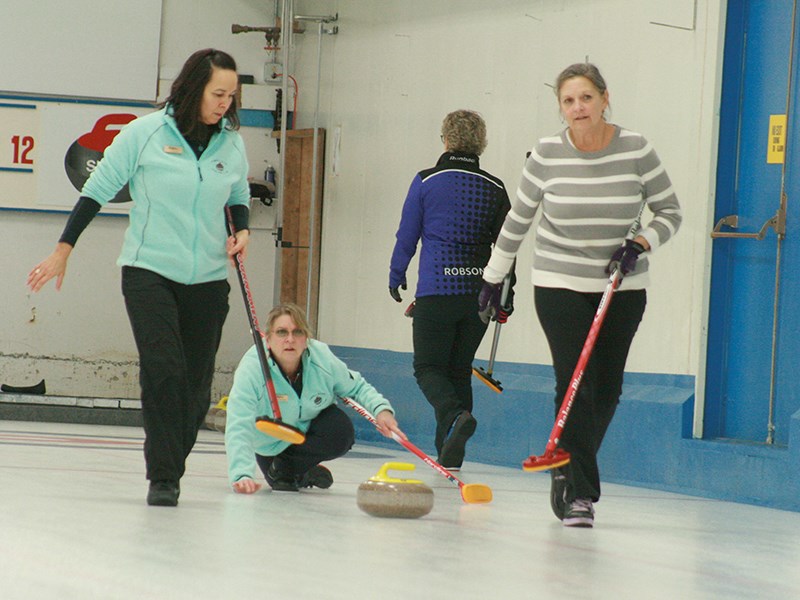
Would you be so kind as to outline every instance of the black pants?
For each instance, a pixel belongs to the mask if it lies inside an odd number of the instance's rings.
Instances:
[[[616,410],[622,391],[624,369],[630,347],[646,307],[646,292],[642,290],[615,292],[613,297],[567,420],[559,446],[571,453],[571,460],[565,469],[567,477],[567,502],[579,498],[589,498],[596,502],[600,496],[600,479],[596,457],[608,427]],[[581,293],[564,289],[535,287],[534,295],[537,314],[548,341],[552,356],[556,380],[555,412],[557,415],[569,385],[602,295],[598,293]]]
[[[148,270],[130,267],[122,267],[122,290],[139,355],[141,398],[145,437],[144,449],[147,478],[152,481],[163,480],[179,481],[185,470],[185,460],[195,443],[198,431],[209,408],[216,353],[220,344],[222,328],[229,309],[228,298],[230,287],[226,280],[193,285],[179,284]]]
[[[417,299],[413,315],[414,372],[418,385],[435,412],[436,424],[435,445],[437,452],[441,452],[441,446],[453,421],[460,412],[466,410],[471,412],[473,407],[472,376],[472,365],[475,354],[488,327],[478,317],[477,295],[454,295],[450,296],[425,296]]]
[[[304,474],[311,468],[321,462],[341,457],[351,449],[355,439],[354,427],[349,417],[340,409],[335,404],[322,411],[311,423],[304,444],[292,445],[275,457],[256,454],[256,459],[258,464],[265,476],[270,465],[275,460],[277,470],[284,474],[291,476]]]

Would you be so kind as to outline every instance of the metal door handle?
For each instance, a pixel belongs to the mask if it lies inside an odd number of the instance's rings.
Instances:
[[[779,222],[779,215],[777,214],[765,222],[757,233],[722,232],[721,229],[724,225],[733,228],[738,228],[738,215],[729,215],[720,219],[715,226],[713,231],[710,234],[712,238],[745,238],[763,240],[766,235],[769,228],[773,228],[780,235],[777,227]]]

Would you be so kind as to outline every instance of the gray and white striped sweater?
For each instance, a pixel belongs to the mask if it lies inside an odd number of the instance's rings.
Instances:
[[[682,218],[680,206],[669,178],[653,148],[640,134],[616,126],[611,143],[605,149],[595,152],[581,152],[573,145],[565,130],[558,135],[541,139],[531,153],[523,170],[522,179],[484,273],[484,280],[499,283],[510,268],[514,258],[540,207],[541,213],[536,230],[532,281],[536,286],[565,288],[581,292],[603,292],[608,278],[605,269],[614,251],[621,244],[639,215],[644,201],[652,214],[652,219],[634,233],[646,238],[651,250],[640,256],[634,271],[626,276],[620,289],[643,289],[649,282],[647,255],[671,238],[679,228]]]

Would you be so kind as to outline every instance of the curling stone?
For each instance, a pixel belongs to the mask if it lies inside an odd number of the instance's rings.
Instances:
[[[434,497],[432,489],[419,480],[401,479],[389,477],[387,471],[392,470],[411,471],[415,469],[415,465],[408,463],[390,462],[384,464],[376,475],[360,484],[357,493],[357,505],[361,510],[370,515],[378,517],[401,518],[416,518],[424,516],[432,510]]]
[[[213,418],[213,429],[221,433],[225,433],[226,427],[226,423],[227,411],[219,408]]]
[[[223,396],[219,402],[214,406],[210,408],[204,420],[206,428],[224,433],[225,431],[227,411],[226,412],[228,396]]]

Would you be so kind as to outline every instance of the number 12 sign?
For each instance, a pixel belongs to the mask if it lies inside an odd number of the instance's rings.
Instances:
[[[38,188],[36,171],[37,165],[37,142],[39,138],[40,114],[35,105],[31,104],[8,103],[0,101],[0,204],[14,204],[21,198],[35,198]]]
[[[36,140],[38,129],[38,117],[35,105],[15,104],[0,103],[0,108],[3,117],[0,121],[0,149],[0,171],[30,173],[34,172],[35,162]]]

